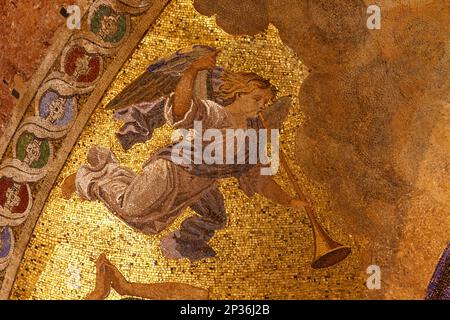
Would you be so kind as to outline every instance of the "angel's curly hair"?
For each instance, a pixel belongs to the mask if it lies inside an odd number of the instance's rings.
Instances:
[[[217,98],[224,102],[225,105],[229,105],[235,101],[238,94],[246,94],[250,93],[256,89],[266,89],[270,90],[273,96],[275,97],[277,93],[276,87],[270,83],[270,81],[262,77],[255,73],[239,72],[224,72],[221,78],[222,83],[219,88],[219,92],[217,94]]]

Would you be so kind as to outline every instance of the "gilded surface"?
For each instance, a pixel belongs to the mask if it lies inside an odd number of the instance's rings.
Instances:
[[[115,95],[142,72],[156,59],[181,48],[196,44],[204,44],[224,49],[218,59],[218,65],[237,71],[253,71],[269,79],[279,88],[279,96],[292,95],[295,102],[302,81],[308,72],[292,51],[282,43],[275,27],[270,26],[267,32],[253,36],[231,36],[221,30],[211,18],[204,17],[195,11],[190,0],[179,0],[171,3],[146,35],[129,61],[125,64],[86,127],[66,163],[41,215],[24,257],[11,295],[12,299],[81,299],[93,288],[95,277],[95,262],[100,253],[105,252],[110,260],[121,270],[127,279],[138,282],[181,282],[208,289],[212,299],[291,299],[364,298],[365,287],[356,259],[359,248],[350,235],[342,234],[328,206],[328,196],[320,186],[306,179],[298,166],[293,163],[295,132],[304,122],[301,106],[296,103],[282,129],[282,146],[291,158],[291,165],[303,188],[315,204],[319,218],[334,238],[352,247],[354,254],[337,266],[323,270],[313,270],[310,266],[313,251],[311,229],[304,213],[274,205],[259,196],[249,199],[238,189],[234,179],[222,180],[221,188],[226,200],[229,227],[218,232],[211,243],[219,255],[215,258],[192,263],[187,260],[177,261],[163,258],[159,246],[160,239],[173,230],[192,212],[188,211],[177,219],[173,226],[158,236],[147,236],[136,232],[116,218],[100,202],[84,202],[78,197],[68,200],[62,199],[60,185],[64,179],[86,161],[86,151],[94,144],[109,148],[114,151],[123,164],[137,171],[153,152],[170,141],[170,128],[166,126],[156,131],[151,142],[137,146],[124,153],[114,135],[121,123],[115,123],[110,112],[103,108]],[[278,179],[284,187],[291,188],[285,173],[281,172]],[[114,291],[109,299],[121,298]]]

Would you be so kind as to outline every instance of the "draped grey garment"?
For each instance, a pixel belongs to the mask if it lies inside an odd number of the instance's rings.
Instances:
[[[436,268],[428,287],[427,291],[426,300],[450,300],[450,243],[448,243],[447,247],[441,257]]]
[[[194,260],[215,256],[215,252],[206,244],[216,230],[226,227],[226,216],[223,197],[217,187],[217,179],[231,177],[238,177],[241,187],[247,195],[251,196],[261,188],[259,181],[259,166],[246,163],[241,165],[191,164],[182,165],[173,163],[170,158],[172,147],[164,148],[158,152],[143,165],[142,172],[136,173],[128,168],[121,166],[114,154],[109,149],[94,147],[88,152],[88,164],[81,166],[77,173],[76,182],[77,191],[82,198],[101,201],[123,221],[135,229],[146,234],[157,234],[169,226],[187,207],[191,207],[198,215],[183,222],[180,231],[168,236],[175,238],[176,250],[184,257]],[[194,99],[189,110],[181,120],[175,122],[172,112],[172,99],[167,99],[164,108],[165,120],[176,129],[192,129],[195,121],[201,121],[204,129],[212,128],[222,130],[233,127],[233,119],[226,109],[213,101]],[[215,143],[225,143],[225,141],[215,141]]]

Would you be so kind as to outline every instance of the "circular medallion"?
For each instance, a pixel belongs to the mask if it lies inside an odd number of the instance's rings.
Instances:
[[[88,83],[93,82],[99,77],[102,66],[102,60],[100,55],[93,53],[88,53],[85,48],[75,45],[67,51],[63,60],[63,68],[65,73],[72,77],[78,82],[84,83]]]
[[[14,246],[14,237],[12,231],[9,227],[0,227],[0,271],[5,269],[7,266],[9,262],[9,260],[12,254]]]
[[[60,95],[56,92],[52,90],[47,90],[42,96],[40,100],[39,107],[39,116],[42,118],[55,125],[64,126],[70,123],[75,117],[76,99],[73,97],[65,97]]]
[[[0,179],[0,226],[10,225],[11,226],[15,226],[21,224],[26,218],[31,208],[32,203],[31,192],[28,185],[15,182],[12,178],[2,177]]]
[[[94,12],[91,16],[90,22],[91,30],[92,32],[102,38],[103,41],[111,43],[117,43],[121,41],[125,36],[128,28],[127,22],[126,15],[121,13],[117,13],[109,6],[105,4],[101,4]]]
[[[48,163],[51,153],[51,146],[48,140],[38,138],[32,133],[26,131],[21,134],[18,140],[16,147],[16,158],[25,163],[31,168],[38,169],[45,167]]]

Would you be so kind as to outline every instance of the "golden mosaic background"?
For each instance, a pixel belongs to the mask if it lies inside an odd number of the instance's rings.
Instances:
[[[166,260],[159,250],[159,240],[178,226],[190,211],[181,216],[170,229],[157,236],[147,236],[134,231],[112,215],[100,202],[82,202],[77,196],[70,200],[62,200],[60,186],[64,178],[75,171],[85,161],[87,151],[92,144],[111,148],[123,164],[137,171],[156,149],[170,142],[170,127],[164,127],[157,131],[150,142],[135,147],[127,153],[123,152],[114,134],[121,125],[112,119],[112,113],[102,107],[149,66],[151,62],[178,49],[196,44],[202,44],[224,48],[218,59],[218,65],[237,71],[254,71],[269,79],[280,89],[280,95],[293,95],[295,102],[301,84],[308,72],[291,50],[282,43],[275,27],[270,26],[267,32],[254,36],[237,37],[226,34],[216,24],[213,18],[204,17],[195,11],[191,0],[177,0],[170,4],[144,38],[133,55],[123,67],[90,120],[68,159],[51,193],[26,251],[11,295],[11,299],[81,299],[93,288],[95,279],[95,262],[100,253],[104,252],[129,280],[148,283],[169,281],[182,282],[209,289],[212,299],[353,299],[365,297],[365,287],[356,259],[359,248],[350,235],[341,234],[339,226],[333,224],[333,213],[329,211],[327,195],[319,185],[307,180],[295,163],[291,164],[301,184],[316,205],[318,216],[334,238],[352,247],[355,253],[341,264],[325,270],[314,270],[310,268],[313,247],[311,229],[304,213],[274,205],[259,196],[249,199],[238,188],[235,179],[221,181],[221,188],[225,196],[229,223],[227,228],[218,232],[211,242],[218,254],[218,258],[192,263],[186,260]],[[296,104],[282,130],[282,146],[289,155],[293,154],[295,132],[304,121],[300,106]],[[282,185],[292,191],[286,176],[281,172],[278,178]],[[76,284],[78,279],[72,269],[80,270],[79,288]],[[113,291],[109,299],[122,298]]]

